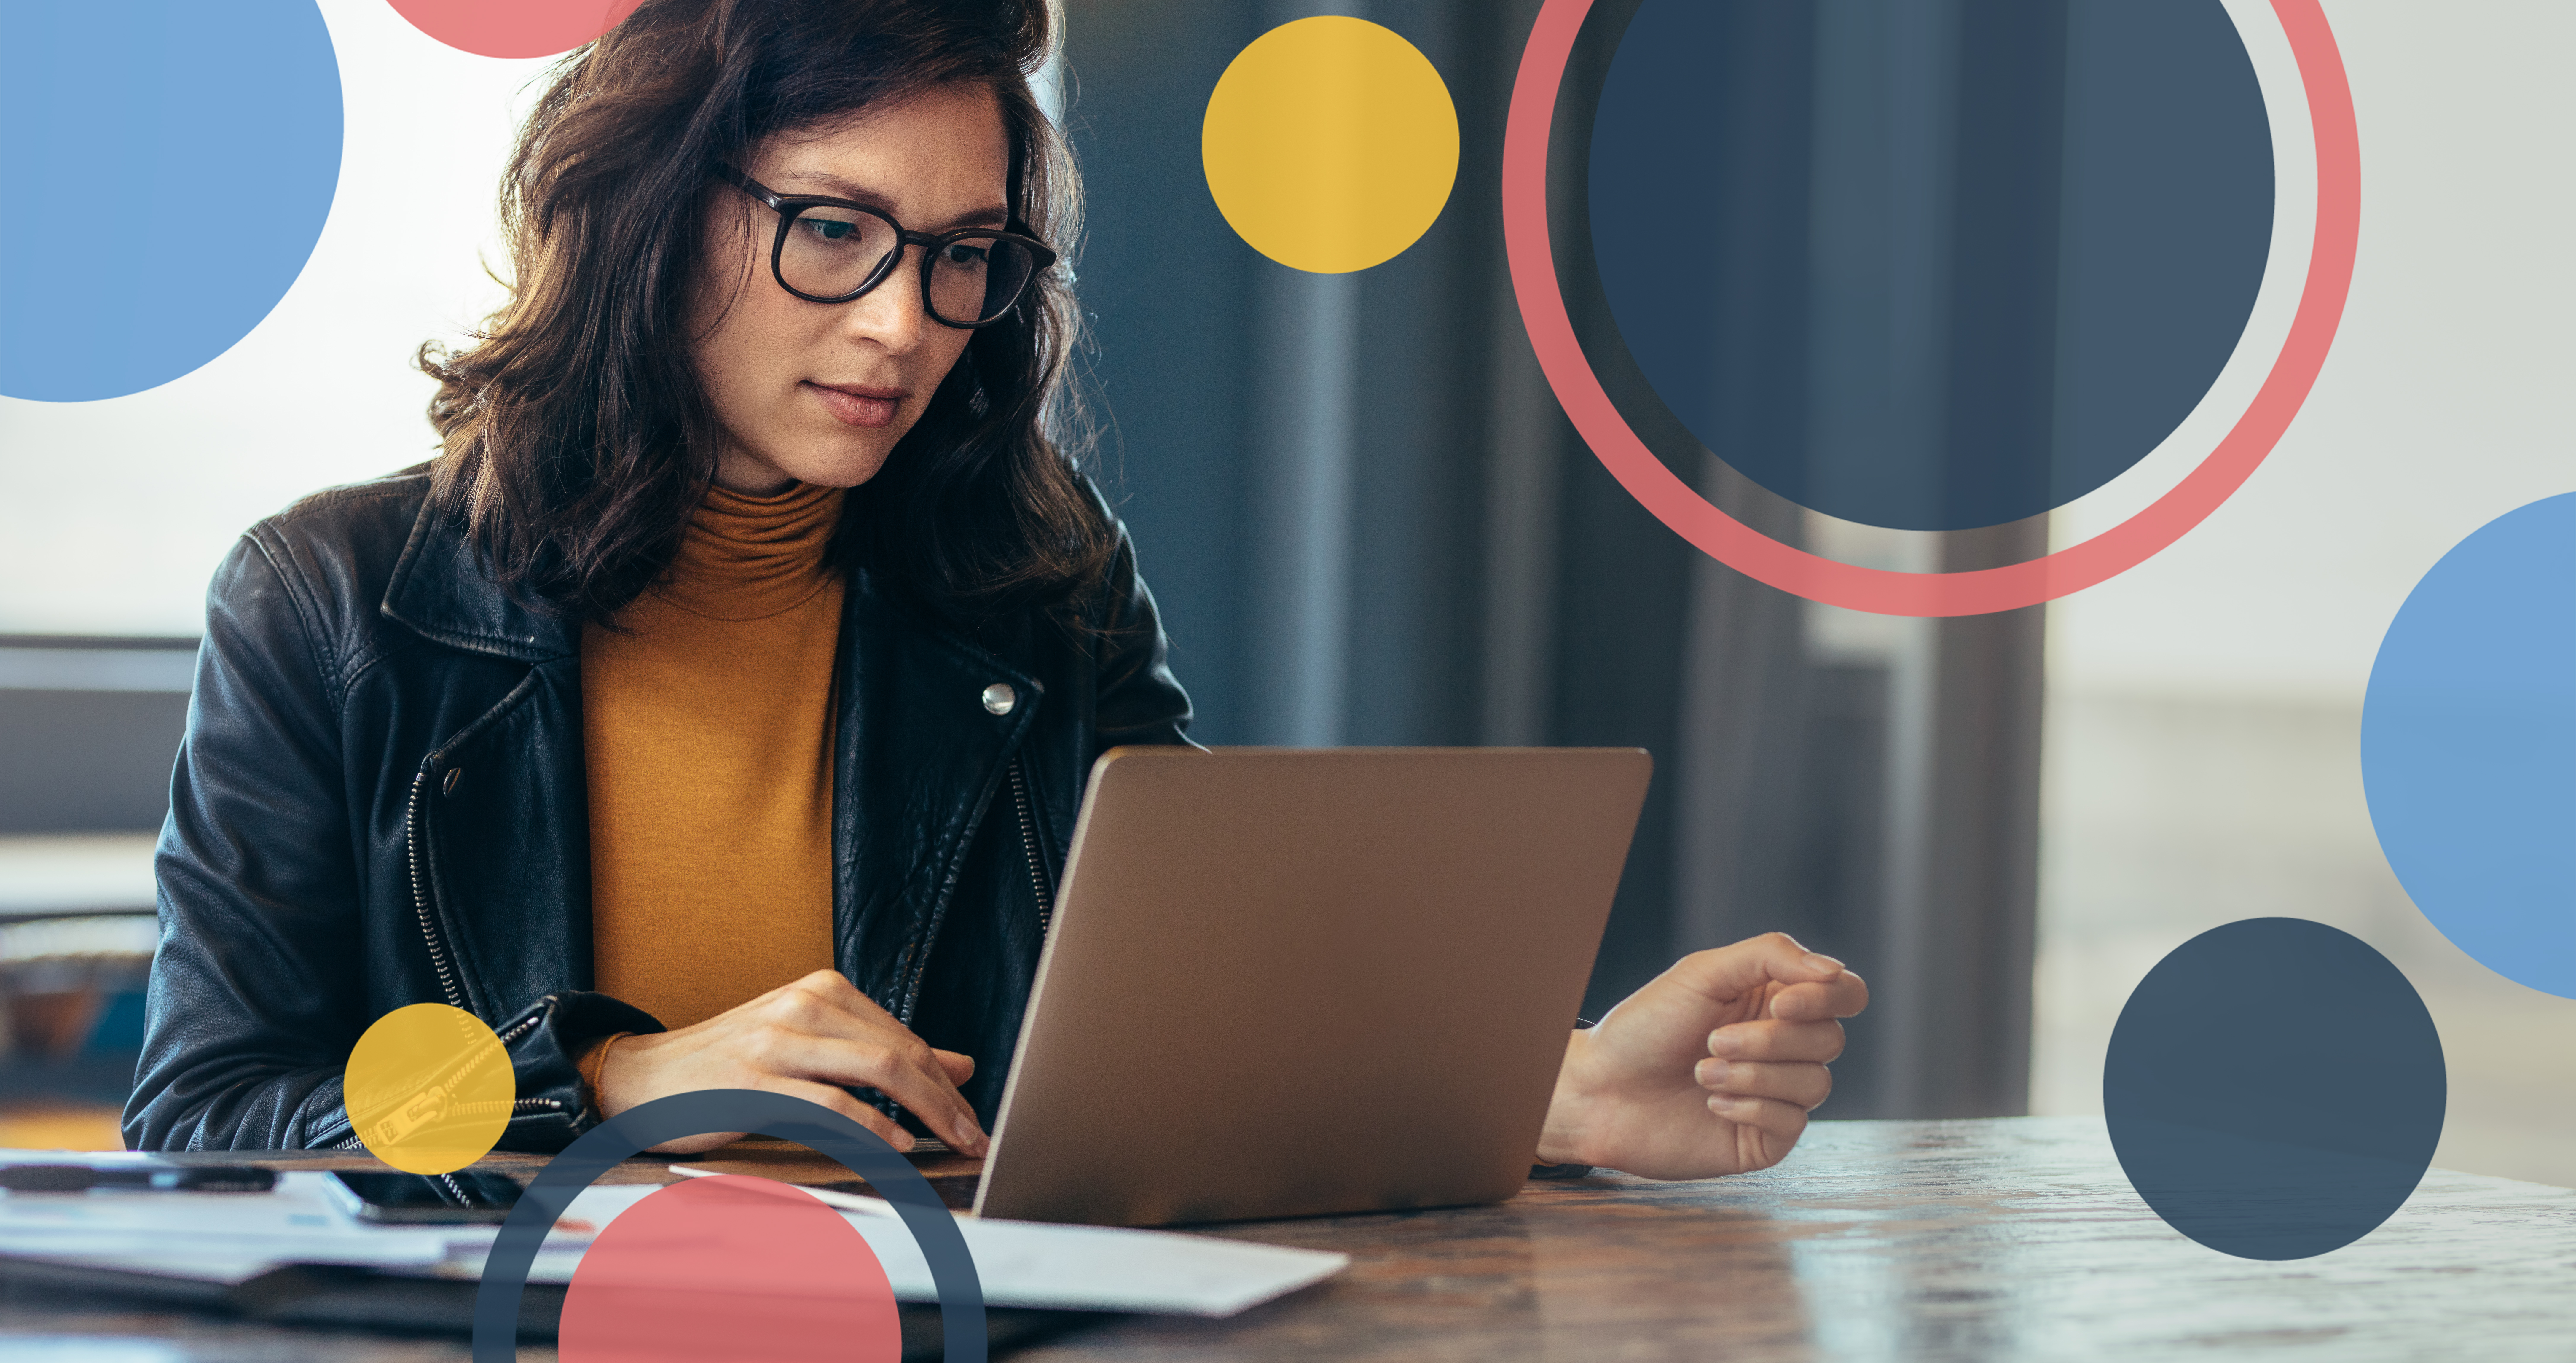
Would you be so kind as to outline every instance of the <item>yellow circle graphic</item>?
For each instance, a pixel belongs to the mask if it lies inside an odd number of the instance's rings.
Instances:
[[[417,1174],[451,1173],[488,1153],[502,1134],[515,1100],[515,1077],[505,1048],[493,1031],[474,1015],[444,1004],[422,1003],[391,1011],[369,1027],[352,1051],[344,1076],[344,1100],[357,1136],[372,1155],[395,1168]]]
[[[1410,42],[1387,28],[1357,18],[1323,16],[1282,24],[1248,45],[1225,70],[1209,99],[1201,138],[1205,176],[1219,210],[1244,241],[1278,263],[1313,273],[1342,273],[1370,268],[1404,251],[1436,221],[1453,187],[1460,150],[1456,108],[1436,69]]]

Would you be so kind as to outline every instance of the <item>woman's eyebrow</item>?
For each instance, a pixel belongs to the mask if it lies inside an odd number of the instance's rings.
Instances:
[[[1001,204],[972,210],[956,216],[938,230],[942,231],[971,226],[1006,226],[1009,221],[1009,210]]]
[[[859,184],[828,173],[795,173],[785,178],[797,183],[820,187],[816,192],[865,204],[891,212],[892,206],[886,195]],[[917,229],[938,232],[966,226],[1005,226],[1009,220],[1009,210],[1001,204],[971,210],[956,216],[938,227]]]

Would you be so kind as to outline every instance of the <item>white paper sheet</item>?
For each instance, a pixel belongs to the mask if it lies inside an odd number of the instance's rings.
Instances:
[[[362,1226],[324,1192],[325,1174],[310,1171],[281,1173],[271,1193],[200,1193],[102,1189],[81,1193],[0,1193],[0,1253],[54,1256],[95,1255],[236,1255],[266,1260],[353,1264],[414,1264],[438,1262],[448,1256],[452,1227],[400,1228]]]
[[[955,1222],[966,1239],[987,1304],[1222,1317],[1321,1281],[1349,1265],[1345,1254],[1256,1244],[1208,1236],[1119,1228],[1087,1227],[958,1217]],[[935,1301],[935,1283],[907,1225],[880,1200],[841,1194],[826,1202],[875,1203],[886,1210],[835,1207],[870,1245],[899,1300]],[[587,1189],[567,1208],[567,1215],[602,1227],[657,1188],[631,1185]],[[532,1266],[531,1282],[568,1283],[580,1261],[580,1239],[551,1239]],[[461,1248],[457,1259],[437,1272],[442,1276],[478,1277],[483,1254]]]
[[[219,1281],[239,1281],[288,1262],[370,1265],[390,1271],[469,1279],[478,1277],[496,1226],[381,1227],[355,1221],[321,1187],[326,1175],[303,1171],[283,1173],[269,1194],[103,1191],[75,1194],[0,1194],[0,1252]],[[1322,1280],[1349,1264],[1346,1255],[1163,1232],[958,1218],[988,1304],[1223,1317]],[[593,1232],[658,1189],[656,1185],[593,1186],[577,1196],[536,1260],[530,1282],[568,1283]],[[880,1260],[898,1300],[935,1301],[935,1284],[905,1222],[883,1211],[838,1207]]]
[[[48,1263],[103,1269],[158,1278],[170,1278],[232,1286],[285,1266],[285,1262],[250,1255],[215,1253],[186,1254],[22,1255],[0,1255],[0,1258],[26,1258]]]

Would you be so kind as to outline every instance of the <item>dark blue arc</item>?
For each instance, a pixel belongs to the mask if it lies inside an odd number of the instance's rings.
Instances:
[[[2024,520],[2100,488],[2159,446],[2205,396],[2242,338],[2264,275],[2274,224],[2273,144],[2252,62],[2220,0],[1927,0],[1641,0],[1619,43],[1593,116],[1587,221],[1597,273],[1617,336],[1587,335],[1597,363],[1619,344],[1680,426],[1739,472],[1790,502],[1843,519],[1908,530],[1955,530]]]
[[[2162,959],[2139,984],[2120,1013],[2106,1056],[2102,1094],[2109,1135],[2120,1164],[2139,1195],[2172,1228],[2211,1249],[2255,1260],[2295,1260],[2339,1249],[2377,1228],[2410,1196],[2430,1165],[2444,1122],[2448,1082],[2440,1037],[2418,994],[2399,969],[2368,944],[2331,926],[2297,918],[2275,917],[2236,921],[2193,937]]]
[[[892,1204],[907,1225],[930,1268],[939,1299],[946,1363],[987,1363],[988,1345],[980,1278],[954,1217],[920,1173],[879,1136],[847,1117],[806,1099],[762,1090],[718,1089],[676,1094],[640,1105],[601,1123],[553,1158],[523,1192],[493,1244],[475,1297],[472,1347],[474,1363],[513,1363],[517,1356],[517,1322],[526,1279],[541,1244],[570,1201],[611,1167],[657,1144],[718,1131],[742,1131],[797,1142],[844,1165]]]

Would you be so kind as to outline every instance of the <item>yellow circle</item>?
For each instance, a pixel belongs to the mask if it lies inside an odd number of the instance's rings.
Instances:
[[[502,1134],[515,1100],[515,1078],[505,1047],[490,1028],[471,1014],[443,1004],[422,1003],[389,1012],[367,1030],[353,1049],[344,1076],[344,1100],[356,1133],[370,1154],[395,1168],[418,1174],[451,1173],[488,1153]]]
[[[1225,70],[1208,101],[1201,143],[1206,178],[1220,212],[1247,243],[1278,263],[1313,273],[1341,273],[1370,268],[1404,251],[1436,221],[1455,182],[1460,134],[1454,105],[1436,69],[1412,44],[1387,28],[1357,18],[1323,16],[1282,24],[1248,45]]]

